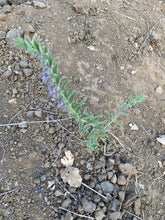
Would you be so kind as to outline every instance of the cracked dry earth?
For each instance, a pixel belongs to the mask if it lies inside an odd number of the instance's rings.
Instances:
[[[46,0],[38,1],[0,0],[0,125],[8,125],[0,127],[0,219],[25,220],[69,220],[74,219],[121,220],[165,220],[164,206],[165,200],[165,150],[164,145],[157,141],[157,136],[165,134],[165,2],[157,0],[126,0]],[[79,136],[76,122],[68,116],[64,109],[58,109],[56,101],[49,96],[46,87],[42,82],[42,68],[39,61],[34,56],[14,47],[13,39],[19,34],[23,37],[28,34],[42,40],[44,46],[48,41],[52,55],[59,56],[60,64],[59,69],[62,75],[66,75],[72,82],[68,85],[68,90],[73,89],[80,90],[78,99],[86,99],[86,103],[89,109],[96,114],[104,114],[104,109],[115,113],[117,109],[116,101],[123,104],[129,96],[146,95],[146,100],[128,111],[128,116],[118,118],[125,129],[114,127],[111,132],[122,142],[120,143],[111,135],[104,146],[101,142],[95,152],[86,151],[84,146],[80,145],[78,140]],[[61,179],[61,173],[64,168],[61,162],[66,150],[70,150],[74,158],[73,167],[78,168],[82,179],[81,187],[72,187]],[[55,119],[65,119],[59,123],[42,122]],[[15,124],[23,121],[34,122],[30,124]]]

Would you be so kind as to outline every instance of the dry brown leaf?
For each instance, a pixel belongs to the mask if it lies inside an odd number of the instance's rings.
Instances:
[[[120,170],[122,174],[127,175],[133,175],[137,173],[137,171],[133,165],[128,163],[123,164],[125,163],[121,163],[119,166],[119,170]]]
[[[74,167],[67,167],[61,171],[61,177],[65,183],[66,181],[70,186],[75,187],[80,187],[81,183],[82,183],[82,179],[79,173],[79,169]]]
[[[72,153],[70,153],[72,152],[68,150],[66,151],[65,152],[65,156],[61,159],[61,163],[66,167],[68,167],[72,166],[74,161],[74,157]]]

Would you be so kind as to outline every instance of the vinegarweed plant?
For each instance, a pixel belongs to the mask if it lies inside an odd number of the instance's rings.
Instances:
[[[108,134],[112,128],[112,124],[115,124],[121,127],[123,127],[117,119],[121,115],[126,115],[127,113],[126,111],[137,103],[145,100],[145,96],[141,95],[133,99],[131,96],[123,106],[118,103],[119,110],[115,115],[110,113],[109,111],[105,111],[108,117],[108,120],[100,120],[104,115],[99,115],[95,116],[92,112],[88,113],[87,108],[88,107],[84,107],[85,100],[78,102],[75,98],[79,91],[72,90],[68,92],[67,91],[66,87],[70,80],[67,80],[67,77],[59,75],[58,68],[59,62],[56,61],[58,57],[52,58],[47,43],[43,50],[41,46],[41,41],[37,42],[34,36],[32,40],[27,35],[24,39],[19,36],[15,41],[17,46],[26,50],[26,52],[35,54],[37,58],[41,60],[41,64],[43,67],[43,74],[42,81],[46,83],[50,96],[57,99],[58,103],[57,108],[63,107],[67,110],[68,114],[74,117],[78,124],[79,134],[81,135],[85,135],[86,139],[80,142],[82,144],[86,144],[88,149],[94,151],[96,146],[99,146],[99,142],[101,141],[105,142],[108,138]]]

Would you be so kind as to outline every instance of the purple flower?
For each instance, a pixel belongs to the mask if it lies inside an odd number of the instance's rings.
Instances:
[[[57,108],[63,107],[62,106],[62,105],[58,100],[58,103]]]
[[[48,77],[44,76],[43,75],[42,80],[43,82],[47,80],[48,78],[49,80],[49,75]]]

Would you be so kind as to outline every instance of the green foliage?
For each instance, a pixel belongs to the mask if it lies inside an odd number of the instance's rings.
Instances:
[[[51,82],[56,90],[58,98],[61,97],[65,106],[69,112],[75,119],[78,123],[78,129],[80,135],[85,135],[86,139],[79,143],[87,145],[87,149],[94,151],[96,146],[99,146],[99,140],[105,141],[108,137],[108,131],[112,128],[112,124],[115,124],[120,127],[123,128],[119,121],[117,119],[121,114],[123,115],[127,114],[127,110],[136,104],[136,103],[144,101],[145,96],[140,95],[133,99],[130,97],[123,106],[118,103],[119,110],[115,115],[107,111],[104,112],[108,115],[108,120],[104,120],[100,121],[103,117],[103,115],[94,116],[93,112],[88,113],[87,108],[88,107],[84,107],[85,101],[83,100],[78,102],[75,98],[79,91],[72,90],[67,93],[67,85],[71,81],[66,79],[68,78],[64,76],[60,76],[58,72],[58,68],[59,62],[55,62],[58,57],[55,57],[53,60],[48,47],[47,43],[43,51],[41,45],[34,37],[31,41],[28,35],[24,39],[19,36],[15,41],[17,46],[24,49],[29,53],[34,53],[41,59],[42,63],[49,71],[50,78]]]

